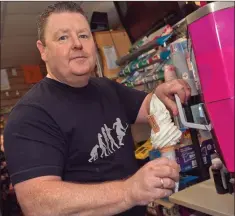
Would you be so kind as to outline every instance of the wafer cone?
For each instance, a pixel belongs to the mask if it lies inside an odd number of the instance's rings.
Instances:
[[[161,153],[161,157],[165,157],[171,160],[177,161],[176,160],[175,149],[175,145],[171,146],[167,146],[163,148],[159,149],[160,153]],[[177,182],[176,181],[175,186],[174,192],[178,192],[179,188],[179,182]]]
[[[158,150],[162,153],[165,153],[173,151],[175,151],[175,145],[171,145],[173,146],[167,146],[163,148],[162,148]]]
[[[175,150],[175,146],[170,146],[166,147],[158,149],[161,154],[162,157],[166,157],[172,160],[176,160]]]
[[[160,130],[160,128],[156,121],[154,117],[154,115],[149,115],[147,116],[148,120],[148,121],[151,127],[154,132],[154,133],[158,133]]]

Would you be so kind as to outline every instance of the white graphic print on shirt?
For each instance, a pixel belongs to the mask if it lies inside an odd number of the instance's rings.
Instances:
[[[101,127],[101,133],[98,133],[98,138],[97,136],[98,142],[92,149],[90,153],[90,159],[87,161],[92,162],[96,160],[100,157],[101,158],[106,157],[113,153],[122,146],[125,144],[122,142],[123,138],[126,134],[126,131],[128,127],[128,125],[127,123],[125,128],[124,128],[121,122],[120,118],[116,118],[116,122],[113,125],[113,129],[109,128],[105,123],[103,127]],[[116,129],[117,138],[118,140],[118,144],[116,143],[111,134],[112,129],[113,130]],[[99,155],[99,148],[101,153]]]

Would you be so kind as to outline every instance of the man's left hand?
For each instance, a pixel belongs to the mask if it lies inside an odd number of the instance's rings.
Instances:
[[[154,92],[159,99],[164,103],[166,107],[172,111],[173,115],[178,115],[178,111],[177,106],[174,99],[174,95],[177,94],[179,97],[182,103],[185,103],[190,98],[191,94],[191,89],[188,83],[185,81],[181,79],[177,79],[175,80],[169,81],[159,85],[155,90]]]

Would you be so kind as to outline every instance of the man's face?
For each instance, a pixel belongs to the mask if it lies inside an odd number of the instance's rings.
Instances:
[[[45,47],[39,44],[40,40],[36,43],[40,51],[42,59],[44,60],[48,67],[49,71],[57,78],[62,81],[65,81],[69,83],[75,83],[79,80],[88,79],[91,73],[94,69],[96,61],[96,49],[90,29],[89,25],[87,21],[84,16],[78,13],[65,12],[61,13],[54,13],[49,16],[45,29]]]

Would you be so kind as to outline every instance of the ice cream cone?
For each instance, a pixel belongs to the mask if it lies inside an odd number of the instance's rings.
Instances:
[[[175,151],[175,145],[171,145],[173,146],[167,146],[163,148],[162,148],[158,150],[162,153],[165,153],[173,151]]]
[[[160,154],[161,152],[161,157],[165,157],[171,160],[172,160],[176,161],[175,146],[175,145],[171,146],[167,146],[163,148],[159,149]],[[179,182],[177,182],[176,181],[175,186],[174,192],[178,192],[179,188]]]
[[[160,130],[159,126],[156,121],[154,117],[154,115],[149,115],[147,116],[148,120],[148,121],[152,129],[155,133],[158,133]]]
[[[154,149],[158,149],[161,154],[161,157],[165,157],[171,160],[176,161],[175,148],[178,141],[180,140],[182,133],[173,123],[169,112],[165,106],[155,94],[152,94],[149,111],[147,118],[150,125],[152,129],[150,139]],[[176,183],[175,188],[175,192],[179,190],[178,189],[179,183]]]
[[[161,157],[167,157],[167,158],[172,160],[176,160],[175,150],[175,146],[170,146],[166,147],[163,148],[159,149],[158,149],[161,154]]]

